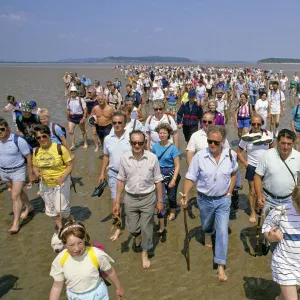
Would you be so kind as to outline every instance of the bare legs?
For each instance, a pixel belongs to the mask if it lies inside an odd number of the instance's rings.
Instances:
[[[75,140],[74,131],[76,124],[71,122],[68,122],[69,132],[71,143],[70,150],[74,150],[75,148]],[[85,127],[85,123],[81,123],[83,124],[78,124],[82,134],[84,143],[83,148],[84,149],[88,148],[87,141],[87,135]]]
[[[249,192],[248,196],[250,209],[250,215],[249,222],[252,223],[256,223],[255,206],[256,200],[256,196],[254,186],[254,181],[248,181],[249,185]]]

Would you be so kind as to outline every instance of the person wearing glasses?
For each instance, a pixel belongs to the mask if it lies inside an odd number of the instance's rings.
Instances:
[[[108,94],[106,99],[108,104],[114,108],[114,110],[118,110],[120,107],[122,103],[122,97],[120,93],[117,89],[112,83],[110,86],[110,90]]]
[[[293,148],[296,137],[295,133],[288,129],[283,129],[279,131],[277,139],[277,147],[264,152],[258,160],[257,166],[255,170],[254,183],[255,192],[257,197],[257,203],[259,207],[264,209],[264,213],[267,215],[269,211],[279,205],[291,203],[291,195],[295,186],[297,183],[298,174],[300,171],[300,153]]]
[[[164,207],[162,197],[162,184],[163,178],[161,174],[158,160],[156,155],[144,149],[146,144],[146,135],[141,131],[137,130],[130,133],[130,142],[132,150],[125,153],[121,158],[119,172],[117,177],[118,181],[117,186],[117,195],[115,205],[113,209],[113,214],[118,214],[120,210],[121,195],[125,187],[124,203],[127,220],[127,227],[129,231],[135,238],[133,248],[135,252],[142,252],[142,265],[144,269],[150,268],[150,261],[148,257],[148,250],[153,247],[153,216],[156,207],[157,213],[161,213]]]
[[[71,143],[70,151],[71,149],[71,151],[75,149],[75,141],[74,130],[76,126],[77,125],[78,125],[81,131],[83,138],[84,143],[83,148],[83,149],[87,149],[88,148],[87,139],[87,135],[85,125],[87,114],[86,104],[84,100],[79,96],[78,95],[78,91],[76,87],[73,85],[70,89],[70,94],[71,96],[67,102],[67,112],[66,110],[68,126]]]
[[[60,215],[64,218],[68,218],[69,222],[72,218],[70,214],[70,185],[71,181],[70,176],[73,166],[71,157],[67,149],[62,145],[51,142],[51,132],[48,126],[41,124],[34,126],[33,132],[35,137],[39,144],[40,145],[33,150],[33,171],[36,176],[41,179],[40,184],[40,194],[45,203],[45,212],[47,216],[52,217],[56,226],[59,231],[62,227],[62,222]]]
[[[174,138],[170,137],[170,141],[175,143],[174,144],[178,149],[178,132],[176,123],[172,116],[165,114],[164,115],[165,104],[163,100],[157,100],[153,102],[154,115],[150,115],[147,119],[145,123],[145,127],[147,142],[146,148],[149,150],[151,149],[153,144],[160,141],[159,136],[155,129],[160,123],[168,123],[171,127],[173,131],[173,137]]]
[[[112,120],[113,130],[105,137],[103,147],[103,157],[101,171],[98,180],[99,184],[103,182],[105,178],[105,173],[108,166],[108,182],[111,194],[112,206],[114,206],[116,199],[117,180],[117,176],[119,172],[120,164],[120,159],[123,154],[132,149],[129,142],[129,134],[125,133],[126,120],[125,116],[119,111],[115,111],[112,116]],[[115,233],[109,238],[114,241],[120,236],[121,230],[117,228]]]
[[[238,169],[237,158],[236,153],[229,149],[223,148],[226,137],[226,131],[223,127],[211,125],[208,129],[207,134],[207,139],[208,147],[196,153],[191,162],[188,170],[184,184],[184,194],[180,204],[184,207],[188,206],[189,193],[195,182],[197,189],[197,202],[200,212],[201,225],[205,233],[206,245],[211,248],[212,244],[208,239],[212,239],[212,235],[216,236],[214,258],[214,263],[218,265],[218,277],[219,281],[227,281],[227,275],[225,271],[225,267],[227,260],[228,238],[228,229],[231,200],[232,195],[236,181],[236,173]]]
[[[248,181],[249,187],[249,191],[248,198],[250,209],[250,214],[249,223],[256,223],[256,216],[255,212],[256,196],[254,186],[254,178],[255,172],[259,158],[269,149],[274,147],[273,138],[272,133],[261,128],[264,123],[263,119],[260,115],[256,114],[251,117],[251,128],[249,133],[259,133],[263,136],[259,139],[254,141],[244,141],[242,138],[239,143],[239,147],[237,149],[237,155],[239,159],[246,169],[246,175],[245,177]],[[247,153],[247,160],[244,156],[243,153],[245,150]]]
[[[23,189],[26,178],[26,163],[27,165],[27,171],[29,175],[29,181],[33,182],[35,178],[32,171],[32,157],[29,146],[25,139],[16,136],[15,134],[11,133],[10,129],[6,120],[0,117],[0,177],[11,189],[11,194],[13,206],[13,210],[14,218],[12,227],[8,231],[9,233],[14,234],[19,232],[20,219],[26,219],[28,215],[34,209],[30,203],[27,195]],[[25,210],[22,212],[23,205],[25,206]]]

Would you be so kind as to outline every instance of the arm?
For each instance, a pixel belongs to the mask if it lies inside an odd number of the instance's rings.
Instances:
[[[174,175],[170,183],[169,182],[169,186],[170,188],[175,187],[178,174],[179,174],[180,165],[180,161],[179,156],[176,156],[174,159],[174,163],[175,167],[174,171]]]
[[[110,280],[112,281],[114,285],[116,290],[117,298],[118,300],[121,299],[124,295],[124,290],[121,286],[119,279],[116,273],[114,268],[112,267],[110,270],[106,271],[105,272]]]
[[[177,113],[177,123],[178,125],[182,125],[182,121],[183,113],[184,105],[182,104],[179,109]],[[178,128],[182,128],[180,127],[178,126]]]
[[[125,186],[125,183],[122,181],[118,179],[117,183],[117,187],[116,200],[113,207],[113,215],[118,215],[120,211],[120,208],[121,196]]]
[[[138,120],[141,122],[145,120],[145,118],[141,110],[140,109],[136,109],[138,110],[136,111],[138,115]]]
[[[60,136],[60,138],[63,146],[65,146],[65,147],[69,153],[72,158],[74,158],[74,155],[71,151],[67,141],[64,135]]]
[[[103,157],[101,171],[98,179],[98,183],[101,183],[104,179],[104,174],[107,167],[109,163],[109,156],[104,154]]]
[[[229,188],[227,194],[228,196],[232,196],[232,195],[234,188],[234,187],[236,183],[236,172],[232,172],[234,173],[231,173],[231,180]]]
[[[254,184],[255,192],[257,196],[257,202],[259,207],[262,208],[264,207],[264,204],[265,200],[262,194],[263,188],[262,181],[262,177],[260,175],[256,174],[255,173],[254,180]]]
[[[146,136],[147,142],[146,149],[150,151],[150,140],[151,136],[150,138],[150,132],[146,132]]]
[[[60,298],[61,293],[63,288],[64,282],[65,281],[54,281],[50,292],[49,299],[50,300],[59,300]]]
[[[157,211],[159,214],[163,210],[164,206],[162,198],[162,182],[158,182],[154,185],[156,185],[157,193],[157,205],[156,209],[157,207]]]
[[[195,153],[195,151],[187,150],[186,161],[188,165],[189,166],[193,157]]]
[[[25,156],[27,161],[27,168],[29,176],[29,181],[32,182],[35,180],[34,176],[33,167],[32,160],[32,156],[30,152],[29,154],[28,154]]]
[[[245,167],[246,169],[248,165],[248,164],[247,160],[244,158],[243,153],[244,150],[242,148],[238,147],[236,150],[237,156],[238,158],[242,163]]]
[[[173,135],[174,144],[178,149],[179,147],[179,136],[178,131],[175,131]]]
[[[181,205],[184,207],[188,206],[187,205],[187,204],[189,197],[189,193],[193,186],[194,182],[189,179],[185,179],[184,184],[184,193],[181,200]]]

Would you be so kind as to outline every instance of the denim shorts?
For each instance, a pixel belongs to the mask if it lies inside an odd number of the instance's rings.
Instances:
[[[252,127],[250,125],[250,119],[239,120],[238,118],[238,128],[248,128]]]
[[[0,176],[3,181],[21,182],[25,182],[26,178],[26,167],[25,165],[13,170],[6,170],[0,169]]]
[[[248,164],[247,168],[246,169],[246,173],[245,178],[250,181],[254,181],[254,178],[256,167],[253,166]]]

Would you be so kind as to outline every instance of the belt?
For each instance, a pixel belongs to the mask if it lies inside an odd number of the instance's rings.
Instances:
[[[199,195],[203,195],[205,197],[213,199],[216,199],[224,197],[227,193],[223,195],[217,196],[210,196],[200,192],[198,192]]]
[[[276,196],[274,195],[270,192],[264,188],[263,189],[264,193],[265,192],[270,196],[275,199],[284,199],[289,197],[290,195],[291,197],[291,194],[284,196]]]
[[[21,166],[10,168],[8,168],[0,167],[0,169],[5,170],[15,170],[20,168],[26,165],[21,165]]]
[[[141,198],[151,194],[153,191],[149,192],[151,193],[139,194],[134,194],[126,192],[127,194],[134,198]]]

